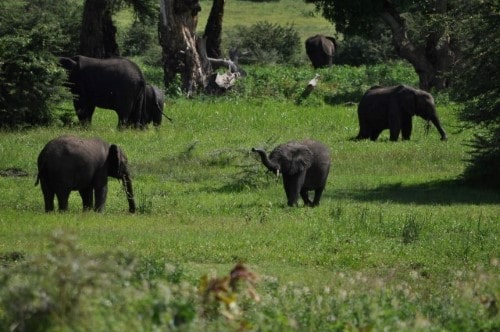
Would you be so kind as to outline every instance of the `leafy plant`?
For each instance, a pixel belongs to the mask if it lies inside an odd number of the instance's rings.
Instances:
[[[228,44],[232,48],[238,49],[243,53],[240,59],[240,63],[256,63],[260,64],[281,63],[293,63],[298,56],[300,44],[300,38],[297,32],[292,25],[283,26],[265,21],[261,21],[251,26],[237,26],[234,32],[229,32]]]

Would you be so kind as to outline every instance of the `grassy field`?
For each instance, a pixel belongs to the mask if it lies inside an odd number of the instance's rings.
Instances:
[[[338,66],[320,71],[320,84],[307,100],[298,99],[304,87],[316,72],[309,66],[293,68],[281,66],[245,68],[249,75],[225,97],[168,98],[164,111],[175,120],[147,130],[118,130],[115,112],[97,109],[91,128],[54,126],[13,131],[0,131],[0,331],[18,330],[35,331],[148,331],[159,330],[204,331],[244,330],[281,331],[407,330],[416,331],[499,331],[500,325],[498,306],[500,295],[500,193],[463,186],[458,179],[465,166],[473,130],[464,128],[456,116],[457,106],[444,94],[435,96],[441,121],[450,138],[444,143],[433,126],[427,135],[424,121],[416,117],[411,141],[390,143],[386,131],[377,142],[351,140],[359,132],[356,111],[360,95],[373,84],[418,84],[413,68],[395,62],[387,65],[351,67]],[[63,134],[102,138],[121,146],[129,158],[138,212],[131,215],[120,182],[110,179],[107,205],[104,213],[82,212],[78,193],[71,194],[69,212],[45,214],[41,189],[35,186],[37,154],[49,140]],[[269,175],[251,150],[252,146],[270,149],[281,142],[312,137],[331,147],[332,169],[319,208],[287,207],[281,180]],[[294,25],[302,39],[314,33],[332,33],[333,25],[313,13],[314,7],[298,0],[263,3],[229,0],[225,6],[224,30],[261,21]],[[240,262],[252,273],[241,274],[240,289],[231,289],[229,271]],[[161,69],[141,65],[149,82],[162,86]],[[198,29],[203,29],[213,1],[203,0]],[[119,30],[131,21],[131,13],[123,10],[117,18]]]
[[[273,23],[279,22],[282,25],[293,25],[298,32],[303,41],[308,37],[320,33],[331,35],[335,33],[334,25],[322,17],[321,14],[316,12],[314,4],[307,4],[303,1],[297,0],[285,0],[266,2],[240,1],[229,0],[225,4],[224,9],[223,30],[231,30],[240,25],[244,25],[248,26],[259,22],[266,21]],[[200,3],[202,10],[199,15],[198,29],[204,29],[213,1],[209,0],[202,0]]]
[[[54,231],[73,236],[83,255],[124,253],[137,258],[142,273],[139,279],[152,281],[164,280],[172,266],[181,280],[196,286],[201,275],[224,275],[239,261],[261,277],[257,287],[261,302],[239,298],[240,311],[230,319],[223,315],[208,320],[192,319],[187,326],[197,329],[234,328],[234,323],[267,329],[345,329],[382,328],[419,330],[494,329],[500,327],[496,303],[500,291],[499,269],[500,197],[499,193],[464,187],[456,180],[463,170],[471,131],[462,129],[455,116],[456,105],[442,102],[437,109],[450,139],[442,143],[434,128],[426,135],[423,120],[415,119],[412,141],[390,143],[386,132],[378,142],[359,142],[351,140],[357,133],[356,103],[330,104],[312,94],[311,100],[301,105],[283,97],[246,97],[242,92],[222,98],[201,97],[193,100],[168,100],[166,111],[175,121],[142,131],[116,129],[117,118],[113,111],[97,110],[90,129],[54,127],[0,133],[0,170],[16,168],[27,177],[0,176],[0,256],[17,251],[28,257],[53,257],[54,243],[67,242],[53,237]],[[123,148],[130,161],[138,210],[135,215],[127,214],[127,204],[119,183],[111,180],[105,214],[82,213],[79,195],[72,193],[69,213],[44,214],[40,187],[34,187],[37,155],[47,141],[59,135],[68,133],[86,137],[98,136]],[[270,149],[280,142],[310,137],[323,141],[332,149],[332,167],[321,205],[317,208],[287,208],[281,183],[268,174],[250,150],[254,146]],[[98,322],[112,320],[116,329],[130,321],[118,313],[116,306],[107,308],[80,298],[86,315],[99,316]],[[163,324],[154,322],[146,312],[135,324],[142,329]],[[132,314],[144,309],[133,295],[126,302]],[[156,289],[148,289],[148,298],[168,302]],[[178,307],[165,304],[164,317],[180,312]],[[186,291],[179,296],[196,299],[196,291]],[[12,289],[11,279],[3,279],[3,290]],[[336,68],[332,76],[339,77],[348,68]],[[9,317],[5,308],[0,313],[0,323]],[[99,325],[82,325],[99,329]],[[325,85],[335,87],[329,80]]]

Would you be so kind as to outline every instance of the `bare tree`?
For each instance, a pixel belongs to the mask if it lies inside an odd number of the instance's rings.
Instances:
[[[198,0],[161,0],[160,7],[159,37],[163,52],[164,81],[167,88],[175,81],[177,73],[181,75],[183,84],[182,88],[189,96],[194,94],[197,90],[202,89],[207,85],[207,77],[208,63],[203,64],[197,46],[196,29],[198,17],[197,15],[201,8]]]

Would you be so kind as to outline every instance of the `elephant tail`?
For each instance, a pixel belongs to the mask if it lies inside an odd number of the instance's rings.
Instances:
[[[37,186],[39,184],[40,180],[40,175],[38,172],[37,176],[36,181],[34,186]]]

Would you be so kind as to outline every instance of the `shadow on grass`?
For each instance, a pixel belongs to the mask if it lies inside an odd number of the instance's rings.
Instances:
[[[439,205],[462,204],[496,204],[500,203],[500,193],[493,190],[480,189],[464,185],[460,180],[440,180],[426,183],[411,185],[404,185],[400,183],[382,185],[374,189],[338,190],[331,196],[335,199],[349,198],[360,201],[367,201],[393,202],[406,204]]]
[[[331,94],[324,96],[324,102],[329,105],[333,105],[346,104],[352,106],[356,106],[359,101],[363,95],[364,91],[359,90],[357,91],[351,91],[335,94]]]

